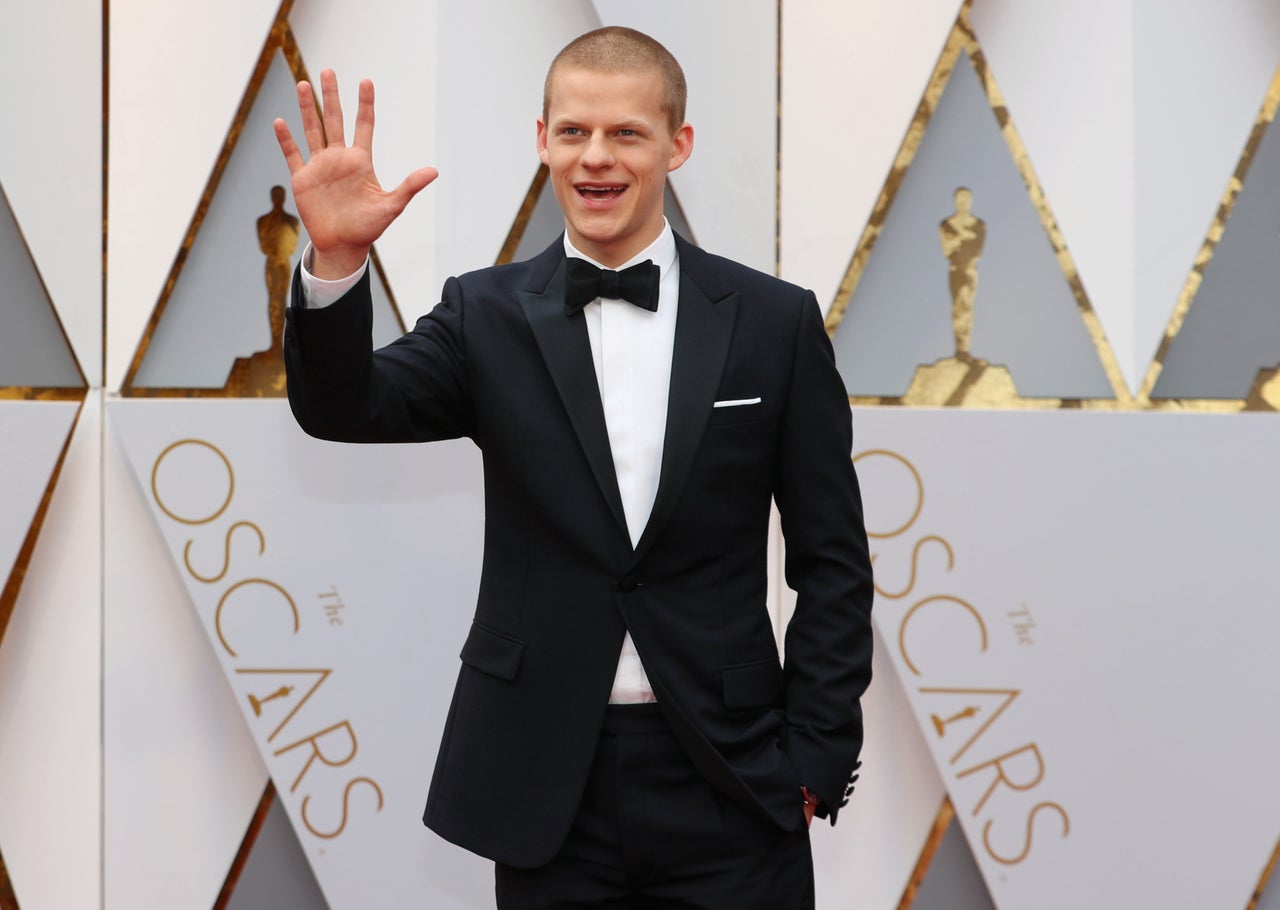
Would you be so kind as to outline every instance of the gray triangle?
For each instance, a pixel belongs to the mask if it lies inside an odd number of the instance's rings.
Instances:
[[[1268,128],[1261,142],[1212,258],[1205,266],[1201,283],[1182,326],[1166,354],[1162,370],[1153,389],[1152,398],[1246,399],[1259,369],[1275,367],[1280,360],[1280,137],[1280,130]]]
[[[939,224],[953,213],[956,188],[967,187],[973,192],[973,213],[986,223],[986,236],[979,262],[972,339],[972,356],[1008,367],[1021,396],[1073,399],[1115,397],[1071,290],[967,53],[961,53],[913,160],[902,181],[834,339],[837,361],[850,395],[899,397],[905,393],[917,366],[954,356],[948,262],[940,245]]]
[[[222,389],[237,358],[248,357],[271,346],[266,266],[267,260],[259,246],[257,220],[272,210],[272,187],[281,186],[286,190],[284,212],[297,215],[289,187],[289,176],[271,127],[276,116],[284,117],[295,137],[302,136],[293,74],[279,49],[275,51],[261,86],[151,339],[132,385],[141,388]],[[374,274],[374,344],[384,345],[402,334],[386,289]],[[289,257],[290,271],[309,243],[305,228],[299,222],[297,243]]]
[[[512,260],[519,261],[533,257],[555,241],[564,230],[564,220],[555,196],[551,182],[548,178],[543,186]],[[692,241],[693,235],[669,182],[665,186],[664,211],[673,231]]]
[[[265,822],[260,830],[227,905],[227,910],[326,910],[328,906],[278,797],[272,799]]]
[[[6,198],[0,191],[0,387],[59,388],[83,388],[85,383]]]
[[[912,906],[912,910],[996,910],[984,883],[980,871],[958,822],[953,818],[949,825],[929,867]]]

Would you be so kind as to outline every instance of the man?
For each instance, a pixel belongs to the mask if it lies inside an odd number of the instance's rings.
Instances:
[[[483,451],[486,498],[485,552],[478,601],[428,798],[425,822],[447,839],[496,860],[499,907],[812,907],[813,891],[807,824],[814,813],[834,819],[847,797],[862,738],[859,698],[870,680],[872,582],[851,449],[849,408],[813,294],[702,251],[672,234],[661,211],[666,174],[689,158],[694,132],[684,120],[685,78],[666,48],[636,31],[610,28],[586,34],[561,51],[548,72],[536,143],[565,217],[566,235],[534,259],[448,279],[441,303],[398,342],[371,354],[367,248],[436,172],[424,168],[384,194],[372,170],[373,87],[363,81],[354,144],[346,148],[335,77],[322,73],[323,129],[308,84],[298,86],[309,161],[277,120],[298,209],[314,244],[295,283],[286,348],[291,406],[304,430],[324,438],[353,441],[425,440],[469,436]],[[787,579],[799,594],[780,669],[766,603],[766,555],[771,498],[777,500],[788,545]]]

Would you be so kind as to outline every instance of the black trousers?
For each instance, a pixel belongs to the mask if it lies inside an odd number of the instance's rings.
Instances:
[[[563,849],[547,866],[520,870],[499,863],[495,871],[498,910],[527,910],[704,908],[710,910],[812,910],[814,902],[813,868],[807,829],[788,832],[717,791],[698,774],[667,727],[656,705],[610,706],[582,803]]]

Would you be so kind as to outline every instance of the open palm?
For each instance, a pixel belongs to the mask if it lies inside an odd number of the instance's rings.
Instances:
[[[413,197],[439,175],[432,167],[417,169],[392,191],[385,191],[377,179],[372,163],[372,144],[374,121],[374,89],[370,79],[360,82],[354,141],[349,147],[345,142],[342,112],[335,73],[326,69],[321,74],[323,120],[317,110],[312,85],[301,81],[297,87],[299,106],[309,157],[306,161],[282,118],[274,122],[275,133],[290,171],[294,200],[315,252],[311,272],[320,278],[340,278],[357,270],[363,264],[370,248]]]

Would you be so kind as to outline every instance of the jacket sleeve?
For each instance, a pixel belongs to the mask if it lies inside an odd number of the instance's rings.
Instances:
[[[786,544],[785,577],[797,594],[796,606],[785,635],[784,679],[787,731],[786,750],[801,782],[822,800],[817,814],[834,819],[853,789],[863,737],[860,699],[871,679],[873,582],[859,489],[851,459],[852,434],[849,402],[816,300],[808,291],[796,333],[793,371],[782,424],[781,453],[774,489]]]
[[[344,297],[323,309],[307,309],[296,304],[301,300],[300,275],[295,271],[291,305],[287,311],[284,345],[288,398],[296,419],[305,432],[318,438],[347,442],[416,442],[472,435],[473,423],[468,392],[461,286],[453,277],[446,284],[442,302],[418,321],[413,330],[380,350],[372,350],[372,305],[368,271]]]

